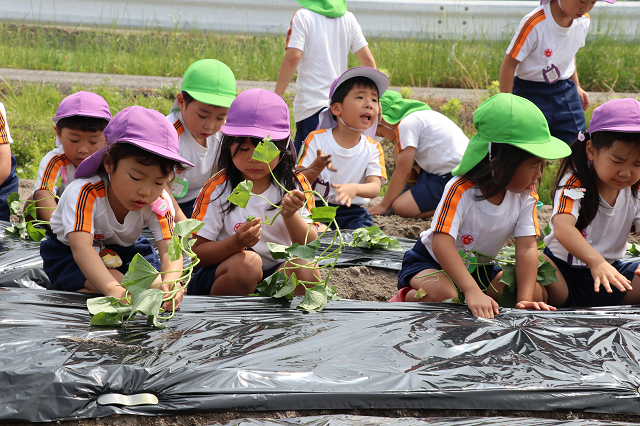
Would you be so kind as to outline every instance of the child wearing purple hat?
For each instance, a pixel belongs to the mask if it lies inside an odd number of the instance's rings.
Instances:
[[[162,281],[178,278],[181,270],[182,260],[169,261],[168,246],[173,235],[174,211],[170,196],[164,189],[170,182],[177,171],[182,171],[191,164],[178,155],[178,137],[171,123],[159,112],[134,105],[117,113],[104,130],[106,145],[83,161],[75,171],[75,180],[67,188],[61,198],[51,220],[52,237],[41,244],[43,267],[49,278],[53,289],[97,293],[120,298],[125,296],[125,289],[119,285],[135,254],[139,253],[160,272]],[[145,226],[149,227],[157,242],[158,256],[149,241],[140,235]],[[178,306],[183,296],[183,291],[179,291],[174,298]],[[167,283],[159,286],[164,292],[172,290]],[[165,310],[173,308],[168,300],[163,306]]]
[[[66,188],[74,179],[75,170],[83,160],[91,155],[104,145],[104,130],[111,118],[110,108],[105,100],[95,93],[81,91],[68,96],[59,103],[56,115],[53,119],[56,136],[56,147],[45,155],[40,163],[32,197],[36,202],[38,220],[50,221],[57,204],[56,200],[52,194],[60,197]]]
[[[338,206],[335,220],[340,228],[355,229],[374,225],[372,216],[363,206],[379,194],[381,186],[387,180],[383,151],[381,145],[363,133],[370,131],[375,134],[381,115],[379,96],[385,92],[389,84],[389,80],[386,75],[374,69],[365,67],[357,67],[347,71],[334,81],[330,91],[331,107],[321,113],[320,124],[327,123],[324,127],[311,133],[303,144],[297,164],[305,169],[302,172],[313,185],[314,190],[323,195],[331,205]],[[331,118],[326,120],[321,117],[329,113]]]
[[[247,295],[255,292],[256,285],[263,279],[281,270],[289,276],[292,271],[286,268],[287,264],[273,258],[267,245],[267,241],[288,246],[294,243],[303,245],[317,239],[317,229],[307,217],[314,204],[312,196],[308,201],[302,191],[310,189],[310,185],[303,176],[294,174],[295,160],[291,150],[289,111],[285,102],[273,92],[261,89],[250,89],[240,94],[231,105],[226,123],[221,129],[223,136],[220,152],[219,172],[206,183],[196,200],[193,217],[206,223],[198,232],[193,249],[198,256],[202,267],[196,273],[187,288],[188,294],[210,295]],[[258,143],[269,135],[281,153],[269,164],[252,159],[253,152]],[[233,205],[226,199],[233,189],[244,180],[253,182],[252,194],[260,195],[250,197],[245,208]],[[298,279],[306,281],[319,281],[311,269],[295,269]],[[271,226],[261,226],[261,218],[272,217],[277,213],[271,204],[282,205],[284,209]],[[291,193],[286,193],[272,177],[269,167],[279,183]],[[303,286],[297,286],[296,291],[304,291]],[[256,216],[249,222],[248,216]]]
[[[13,143],[6,118],[6,112],[3,104],[0,102],[0,220],[10,221],[10,211],[7,202],[7,197],[13,192],[17,192],[19,184],[18,178],[16,174],[16,159],[14,155],[11,151],[10,144]]]
[[[640,303],[640,262],[621,262],[627,248],[627,238],[633,224],[640,231],[640,102],[630,98],[610,100],[594,110],[587,134],[581,134],[571,147],[572,154],[563,160],[557,175],[553,212],[550,221],[551,232],[544,240],[546,247],[543,254],[559,269],[556,274],[559,280],[546,287],[549,297],[549,302],[556,306],[584,307]]]

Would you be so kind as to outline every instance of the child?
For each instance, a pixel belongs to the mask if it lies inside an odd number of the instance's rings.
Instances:
[[[10,133],[8,123],[6,119],[6,111],[4,105],[0,102],[0,220],[6,221],[10,221],[10,211],[7,201],[7,197],[13,192],[18,192],[19,181],[16,172],[16,159],[11,150],[10,146],[13,142]]]
[[[302,7],[294,15],[287,33],[286,52],[281,65],[275,91],[282,97],[297,68],[296,91],[293,106],[293,113],[296,123],[296,132],[294,144],[297,153],[309,133],[317,128],[319,120],[319,113],[328,103],[327,94],[333,81],[348,68],[348,54],[354,52],[362,66],[377,68],[359,24],[352,13],[347,11],[346,0],[296,0]]]
[[[462,291],[471,313],[476,317],[493,318],[498,312],[498,305],[494,299],[499,298],[504,284],[499,282],[502,272],[498,265],[479,266],[470,274],[457,251],[476,251],[479,262],[490,261],[481,255],[495,258],[509,237],[515,237],[517,290],[517,308],[552,310],[544,301],[544,292],[536,282],[538,263],[537,239],[538,231],[536,206],[537,198],[536,187],[545,159],[557,159],[569,155],[570,149],[566,144],[550,135],[544,116],[536,106],[528,100],[509,94],[498,94],[483,102],[474,113],[474,123],[477,133],[470,141],[461,162],[452,172],[456,176],[446,185],[443,197],[436,210],[430,229],[422,233],[414,248],[406,253],[398,280],[399,292],[390,301],[405,301],[440,302],[458,296],[456,287]],[[420,298],[417,292],[420,288],[427,294]]]
[[[595,4],[596,0],[542,0],[539,6],[523,18],[517,32],[508,48],[500,70],[500,92],[512,93],[529,99],[541,109],[549,125],[552,135],[561,139],[568,144],[575,140],[578,132],[586,130],[584,112],[589,106],[589,96],[580,86],[577,73],[575,56],[579,48],[584,45],[590,22],[589,12]],[[614,4],[616,0],[604,0]]]
[[[104,145],[104,129],[111,118],[110,108],[105,100],[101,96],[89,92],[81,91],[65,97],[59,104],[56,115],[53,119],[56,136],[56,147],[47,153],[40,162],[32,199],[36,200],[37,214],[37,219],[41,220],[50,221],[58,201],[51,194],[60,197],[68,185],[73,182],[76,169],[83,160],[90,156]]]
[[[203,186],[214,173],[221,136],[219,130],[225,122],[229,107],[236,95],[236,84],[234,75],[230,68],[221,62],[213,59],[204,59],[194,62],[185,72],[181,87],[182,91],[177,94],[177,98],[167,119],[173,124],[179,135],[180,156],[197,165],[176,176],[172,186],[172,194],[178,202],[176,222],[192,216],[194,202]]]
[[[97,293],[120,298],[125,296],[125,288],[118,286],[135,254],[139,253],[162,273],[162,278],[158,277],[156,283],[181,277],[182,259],[170,261],[168,255],[169,242],[173,235],[173,205],[168,194],[164,189],[174,176],[174,170],[182,170],[190,163],[178,155],[178,138],[175,130],[161,113],[134,105],[117,113],[104,130],[106,145],[82,162],[75,172],[76,180],[67,187],[51,220],[52,238],[41,243],[43,265],[54,289],[59,290]],[[150,242],[140,235],[145,226],[149,227],[157,242],[159,260]],[[177,308],[183,296],[183,290],[176,293]],[[166,292],[170,290],[170,284],[162,284],[159,288]],[[163,306],[165,310],[173,308],[168,300]]]
[[[390,80],[382,73],[372,68],[361,67],[348,70],[335,80],[330,91],[331,104],[330,111],[337,126],[332,129],[323,129],[312,132],[304,143],[297,165],[307,168],[302,172],[313,185],[314,189],[326,198],[329,203],[338,206],[336,221],[341,229],[355,229],[374,225],[373,219],[367,210],[362,206],[368,203],[369,199],[378,195],[382,184],[386,183],[386,172],[382,148],[379,143],[361,133],[373,125],[380,115],[379,93],[384,93],[388,86]]]
[[[572,154],[562,162],[558,174],[552,215],[550,222],[551,232],[544,240],[546,247],[544,252],[558,269],[557,274],[559,281],[548,286],[549,301],[558,306],[583,307],[640,303],[640,271],[638,262],[620,262],[626,250],[627,237],[633,223],[637,232],[640,228],[640,202],[638,195],[640,172],[640,102],[632,99],[614,99],[605,103],[594,110],[587,135],[581,135],[571,146]]]
[[[378,136],[383,136],[391,142],[396,142],[396,167],[391,179],[386,193],[381,203],[368,209],[372,215],[384,215],[392,208],[394,214],[404,217],[423,218],[432,216],[442,196],[445,184],[452,178],[451,170],[460,163],[465,149],[468,143],[468,139],[459,127],[445,116],[435,111],[423,102],[403,98],[398,92],[388,89],[380,99],[382,110],[382,121],[378,124],[377,131]],[[408,191],[403,193],[404,188],[413,173],[417,176],[417,183]]]
[[[198,255],[202,268],[197,271],[187,289],[188,294],[210,295],[247,295],[255,292],[256,285],[263,279],[282,269],[288,275],[295,271],[297,277],[305,281],[318,281],[310,269],[287,269],[283,262],[273,259],[266,243],[272,242],[288,246],[294,243],[303,245],[318,238],[316,228],[309,219],[303,219],[300,213],[307,217],[313,205],[313,197],[306,203],[302,191],[311,188],[302,175],[296,176],[293,171],[295,160],[291,152],[290,128],[288,107],[282,99],[274,93],[263,89],[251,89],[241,93],[231,104],[226,124],[222,126],[223,137],[220,154],[220,171],[207,182],[196,201],[193,217],[204,222],[205,226],[197,232],[197,239],[193,247],[194,252]],[[251,159],[256,145],[269,135],[281,153],[269,165],[279,183],[292,193],[287,193],[274,181],[266,163]],[[253,183],[252,193],[261,195],[250,197],[247,206],[243,208],[231,204],[226,198],[243,179]],[[267,200],[276,205],[280,204],[285,208],[271,226],[260,226],[262,218],[274,216],[277,211]],[[304,288],[298,285],[296,294],[303,294]],[[250,215],[257,217],[248,221]]]

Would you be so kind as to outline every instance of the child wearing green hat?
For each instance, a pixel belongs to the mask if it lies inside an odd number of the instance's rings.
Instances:
[[[405,254],[398,280],[399,292],[389,301],[441,302],[458,296],[457,288],[461,290],[472,315],[492,319],[498,312],[498,300],[505,285],[500,282],[502,271],[498,265],[490,263],[490,258],[496,257],[509,237],[515,237],[517,292],[517,309],[555,310],[545,302],[547,294],[537,282],[538,254],[536,238],[539,234],[536,209],[537,197],[536,188],[545,159],[558,159],[568,156],[571,150],[563,141],[551,136],[543,113],[530,101],[511,94],[502,93],[491,97],[478,107],[474,115],[474,125],[478,133],[472,137],[460,163],[452,172],[455,176],[447,185],[434,215],[430,229],[422,233],[415,246]],[[483,262],[470,274],[458,251],[468,252],[475,251],[477,262]]]
[[[214,173],[221,139],[220,128],[225,122],[229,108],[236,95],[236,81],[233,73],[227,65],[215,59],[203,59],[193,63],[184,74],[181,89],[167,118],[173,125],[179,136],[179,155],[196,165],[175,176],[171,189],[172,196],[176,202],[176,222],[191,217],[195,201],[203,186]]]
[[[380,99],[382,111],[382,120],[378,123],[377,136],[383,136],[388,140],[396,143],[396,167],[382,202],[368,209],[372,215],[385,215],[391,207],[394,214],[404,217],[423,218],[432,216],[442,196],[446,183],[452,178],[451,171],[460,161],[469,140],[459,127],[444,115],[432,110],[429,106],[422,102],[410,99],[403,99],[400,93],[388,89]],[[409,191],[402,193],[414,170],[418,173],[417,182]]]
[[[328,95],[332,81],[348,69],[348,53],[354,53],[362,66],[376,68],[376,64],[359,24],[352,13],[348,12],[345,0],[296,0],[302,8],[296,11],[287,32],[286,50],[279,73],[275,92],[282,97],[297,68],[296,90],[293,106],[293,113],[296,123],[295,149],[299,152],[302,144],[310,132],[316,130],[319,122],[319,114],[329,103]]]

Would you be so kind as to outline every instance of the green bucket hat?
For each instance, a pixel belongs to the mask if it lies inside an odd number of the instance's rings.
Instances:
[[[340,17],[344,15],[347,11],[346,0],[296,0],[299,5],[316,13],[329,17]]]
[[[543,159],[557,159],[566,157],[571,154],[571,149],[566,143],[550,135],[548,124],[543,114],[537,106],[530,101],[521,97],[506,93],[500,93],[484,101],[477,109],[474,114],[473,120],[477,133],[470,140],[461,162],[452,172],[453,175],[464,175],[480,162],[488,153],[490,143],[508,143]]]
[[[193,63],[185,72],[182,81],[181,90],[186,92],[196,100],[203,103],[223,107],[229,107],[236,96],[236,83],[234,75],[230,68],[220,61],[213,59],[203,59]]]
[[[382,116],[385,122],[393,125],[399,122],[408,115],[414,112],[432,109],[426,104],[417,100],[407,99],[403,99],[399,92],[392,90],[387,90],[380,99],[380,102],[382,110]]]

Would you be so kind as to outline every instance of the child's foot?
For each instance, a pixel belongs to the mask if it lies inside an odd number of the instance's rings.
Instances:
[[[391,302],[405,302],[405,297],[408,292],[413,288],[410,287],[405,287],[401,289],[388,301]]]

